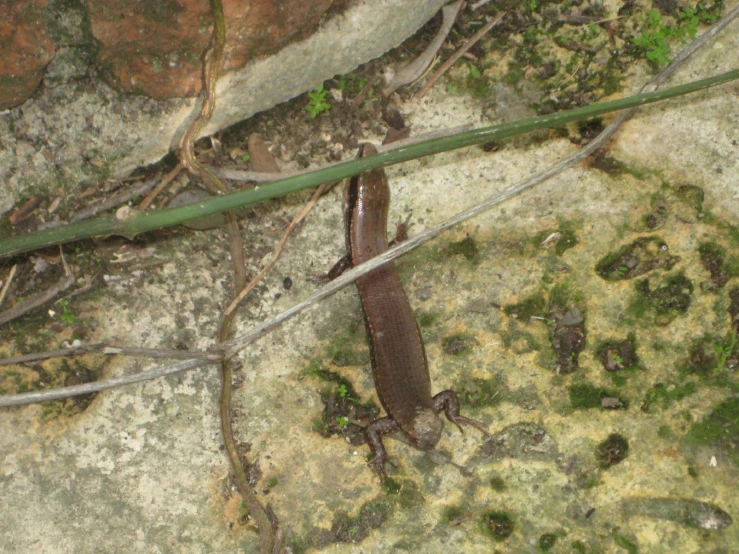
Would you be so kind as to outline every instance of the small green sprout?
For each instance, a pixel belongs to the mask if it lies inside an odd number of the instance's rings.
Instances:
[[[479,69],[473,64],[472,63],[468,63],[469,77],[473,78],[474,79],[478,79],[481,77],[481,73]]]
[[[341,384],[338,388],[338,394],[341,398],[345,398],[347,395],[347,388],[345,384]]]
[[[247,153],[242,156],[242,164],[247,164],[250,160],[250,154]]]
[[[737,332],[735,329],[730,336],[730,342],[726,345],[714,345],[714,349],[718,355],[719,359],[713,371],[715,373],[719,373],[724,369],[726,361],[732,353],[737,344]]]
[[[69,300],[59,300],[58,303],[62,308],[62,312],[60,315],[60,319],[65,323],[69,325],[76,323],[76,318],[69,308]]]
[[[312,119],[321,113],[330,109],[331,108],[330,104],[326,101],[326,97],[327,91],[324,90],[323,84],[320,84],[315,90],[308,93],[310,99],[309,104],[304,108],[309,114]]]
[[[340,428],[346,428],[349,424],[349,419],[343,416],[337,416],[336,419],[338,424]]]

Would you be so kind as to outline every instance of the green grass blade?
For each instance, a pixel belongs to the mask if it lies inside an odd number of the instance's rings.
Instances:
[[[306,188],[314,187],[325,182],[344,179],[371,169],[387,166],[438,153],[497,140],[541,129],[561,126],[568,123],[598,116],[611,112],[665,100],[728,82],[739,78],[739,70],[735,70],[720,75],[659,91],[637,95],[545,116],[541,116],[464,132],[451,136],[431,140],[364,158],[348,161],[341,164],[309,173],[291,177],[247,190],[232,193],[185,206],[135,214],[123,221],[110,217],[81,222],[0,240],[0,257],[13,255],[67,242],[99,236],[118,234],[129,237],[157,229],[176,225],[189,220],[278,197]]]

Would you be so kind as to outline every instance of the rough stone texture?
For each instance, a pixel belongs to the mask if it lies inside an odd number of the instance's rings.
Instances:
[[[124,0],[90,3],[89,10],[92,32],[101,45],[98,61],[106,70],[114,85],[123,91],[143,94],[159,100],[175,97],[190,97],[198,94],[201,90],[202,56],[212,37],[212,21],[210,5],[207,0],[192,0],[134,3]],[[242,1],[224,1],[224,11],[227,24],[227,36],[222,70],[239,69],[256,58],[274,53],[293,40],[306,38],[314,31],[319,20],[332,4],[332,0],[322,0],[317,2],[260,0]]]
[[[22,197],[50,191],[71,193],[79,187],[101,182],[107,178],[125,176],[137,167],[156,162],[178,143],[193,114],[194,99],[174,99],[158,101],[139,95],[119,94],[98,78],[91,64],[94,39],[86,29],[95,28],[79,1],[49,3],[49,9],[60,10],[48,25],[61,52],[45,79],[46,87],[22,105],[0,115],[0,180],[5,184],[0,191],[0,213],[7,211]],[[210,126],[203,133],[211,133],[313,88],[327,78],[344,73],[398,45],[437,12],[444,0],[382,1],[360,0],[323,23],[310,37],[292,43],[275,54],[250,63],[241,69],[230,71],[219,81],[217,108]],[[266,17],[274,16],[280,24],[269,36],[301,37],[320,12],[318,3],[310,3],[313,7],[306,12],[305,28],[278,9],[273,13],[266,8],[253,9]],[[196,16],[204,35],[187,43],[177,61],[179,67],[203,48],[208,39],[207,24]],[[161,10],[170,26],[176,26],[182,13],[174,4],[158,5]],[[169,71],[167,56],[147,58],[147,68]],[[236,15],[237,22],[229,36],[237,43],[242,37],[246,23]],[[267,39],[267,30],[256,29],[257,40],[265,43],[266,52],[278,44]],[[244,61],[231,50],[228,56],[230,66],[236,66]],[[193,75],[186,87],[192,94],[198,89]],[[131,78],[133,71],[121,69],[121,82]],[[131,8],[122,9],[124,22],[128,21]],[[134,25],[125,27],[127,32],[136,34]],[[146,63],[131,53],[138,65]]]
[[[739,259],[736,226],[739,210],[737,192],[737,83],[640,109],[608,146],[607,153],[625,170],[611,173],[584,163],[439,237],[398,263],[413,309],[437,316],[423,331],[433,388],[466,390],[478,379],[490,385],[491,405],[462,406],[465,415],[483,420],[499,442],[492,455],[475,429],[462,434],[447,424],[439,446],[462,470],[392,440],[386,442],[402,487],[399,495],[386,494],[366,464],[367,447],[321,436],[312,429],[322,416],[321,391],[329,385],[300,371],[316,358],[354,385],[363,400],[374,396],[357,292],[348,287],[243,351],[234,399],[236,437],[260,467],[259,491],[283,523],[296,553],[310,540],[314,551],[347,554],[385,552],[537,552],[542,536],[555,535],[554,552],[734,553],[739,540],[736,454],[713,446],[684,449],[686,431],[735,394],[737,373],[728,369],[714,377],[680,374],[692,341],[706,334],[725,335],[729,327],[727,291],[739,285],[736,275],[720,290],[713,290],[697,248],[702,241],[717,240]],[[255,540],[228,481],[217,417],[218,378],[214,368],[100,393],[84,412],[71,417],[45,417],[42,404],[0,411],[0,551],[11,553],[183,552],[206,553],[256,552]],[[230,279],[226,233],[217,229],[206,233],[170,232],[151,242],[124,245],[131,262],[112,264],[120,250],[103,244],[94,247],[111,277],[101,294],[73,298],[69,308],[92,329],[89,342],[107,341],[134,346],[173,348],[180,340],[199,350],[211,345]],[[507,142],[496,153],[470,148],[387,168],[393,196],[389,219],[396,222],[413,213],[414,234],[571,154],[578,147],[551,132],[544,140]],[[340,188],[322,197],[267,279],[239,310],[238,334],[305,299],[315,286],[305,277],[331,265],[343,252]],[[605,282],[594,269],[605,254],[640,237],[657,234],[696,286],[689,310],[664,327],[629,321],[634,282]],[[515,320],[496,307],[516,303],[541,287],[566,283],[583,296],[587,342],[576,373],[555,376],[546,322]],[[527,102],[522,88],[501,84],[508,94],[493,97],[502,116],[486,117],[481,101],[435,88],[421,103],[401,107],[415,133],[467,123],[475,126],[500,122],[507,108]],[[726,528],[710,531],[623,507],[654,498],[710,503],[726,511],[735,521]],[[684,82],[737,67],[739,44],[736,22],[676,73],[673,82]],[[595,354],[598,340],[624,337],[635,329],[640,366],[618,386]],[[265,217],[242,222],[256,255],[249,258],[252,273],[279,236],[274,223],[293,216],[302,206],[274,203]],[[616,390],[631,402],[627,410],[572,410],[567,387],[584,382]],[[665,224],[649,231],[642,221],[668,191],[687,184],[705,191],[704,214],[670,196]],[[599,467],[596,449],[613,432],[629,439],[629,457],[606,470]],[[532,237],[557,229],[563,221],[574,226],[579,243],[559,256]],[[506,510],[513,521],[513,534],[500,544],[489,536],[484,514]],[[670,395],[684,382],[695,384],[695,392],[642,410],[647,393],[660,383]],[[106,378],[150,368],[148,361],[115,358],[102,368]],[[459,333],[471,336],[472,352],[456,358],[445,353],[443,338]],[[479,247],[476,261],[446,254],[450,245],[470,236]],[[356,365],[334,364],[331,347],[353,348]],[[648,76],[639,65],[625,87],[636,91]],[[17,353],[28,344],[23,336],[19,343],[3,340],[3,355]],[[391,513],[373,517],[369,502],[392,504]],[[5,380],[22,367],[1,368]],[[361,520],[379,527],[365,531],[354,522]],[[44,348],[58,348],[60,338],[44,342]],[[668,273],[657,268],[651,279]]]
[[[48,0],[31,0],[19,3],[13,0],[0,0],[0,50],[2,57],[0,64],[0,111],[16,105],[28,97],[37,87],[43,77],[44,69],[54,56],[54,46],[49,37],[43,21],[43,13]]]
[[[101,45],[98,60],[115,87],[123,91],[146,95],[159,100],[175,97],[194,97],[201,90],[202,56],[210,40],[212,32],[212,19],[209,2],[205,0],[188,0],[156,2],[130,2],[126,0],[110,0],[89,4],[89,14],[92,33]]]

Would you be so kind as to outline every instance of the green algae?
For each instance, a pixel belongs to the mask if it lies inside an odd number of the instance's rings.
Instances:
[[[586,383],[572,385],[568,387],[570,403],[573,408],[578,410],[598,408],[604,409],[627,408],[629,403],[626,400],[619,398],[617,394],[613,391]],[[618,400],[611,406],[605,401],[608,399]]]
[[[596,272],[599,276],[608,281],[616,281],[632,279],[657,269],[671,270],[681,258],[670,255],[668,246],[661,238],[654,236],[649,237],[641,237],[626,245],[604,256],[596,265]]]
[[[684,314],[690,306],[694,289],[693,282],[681,272],[679,272],[657,282],[656,287],[648,277],[635,283],[635,294],[628,307],[630,314],[643,324],[653,323],[659,326],[667,325],[680,315]]]
[[[710,413],[700,421],[695,423],[683,439],[683,444],[691,449],[698,447],[708,447],[716,450],[717,454],[723,455],[735,465],[739,467],[739,397],[732,396],[716,405]]]
[[[627,439],[623,436],[614,432],[606,439],[597,446],[596,455],[601,469],[607,469],[621,462],[628,456],[629,448]]]
[[[483,514],[482,519],[483,528],[488,535],[498,542],[504,541],[512,535],[515,526],[513,520],[508,512],[504,511],[490,511]]]

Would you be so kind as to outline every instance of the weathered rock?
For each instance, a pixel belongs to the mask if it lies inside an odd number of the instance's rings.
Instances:
[[[22,3],[3,1],[0,5],[2,16],[0,20],[0,45],[2,45],[2,61],[0,61],[0,111],[24,101],[37,87],[43,77],[44,69],[54,56],[54,46],[48,36],[45,26],[42,21],[43,12],[46,5],[46,0],[29,0]]]
[[[126,176],[135,168],[155,162],[176,146],[194,114],[195,99],[186,97],[200,92],[201,58],[211,37],[212,19],[207,0],[181,0],[163,3],[133,3],[116,0],[83,4],[77,0],[50,0],[43,14],[44,1],[37,0],[36,17],[16,15],[16,25],[37,23],[34,36],[39,71],[49,62],[55,46],[58,53],[44,78],[45,88],[36,90],[31,98],[0,116],[0,183],[0,214],[25,196],[50,190],[67,194],[80,185],[88,186],[108,178]],[[249,3],[226,1],[227,42],[216,110],[203,134],[207,135],[313,88],[329,77],[347,72],[401,43],[439,10],[444,0],[386,1],[379,10],[375,1],[358,0],[322,22],[330,1],[310,2],[253,0]],[[28,95],[44,74],[38,73],[21,88]],[[43,37],[42,18],[53,44]],[[146,94],[122,94],[121,90]],[[10,98],[1,89],[0,98]]]

